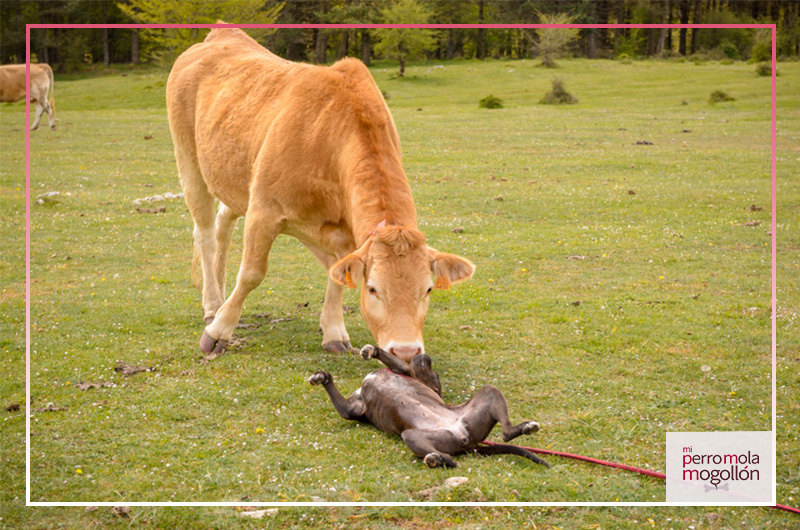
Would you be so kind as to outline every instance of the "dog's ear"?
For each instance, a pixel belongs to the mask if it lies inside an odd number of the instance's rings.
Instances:
[[[417,355],[412,359],[412,363],[414,368],[420,368],[424,370],[431,370],[432,364],[430,357],[426,354],[422,353]]]
[[[410,364],[414,374],[415,379],[434,391],[441,397],[441,383],[438,375],[432,368],[432,362],[430,357],[426,354],[419,354],[412,359]]]

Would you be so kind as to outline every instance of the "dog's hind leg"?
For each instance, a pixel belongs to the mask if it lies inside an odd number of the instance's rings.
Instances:
[[[322,384],[329,396],[334,406],[341,417],[347,420],[354,420],[368,423],[366,416],[366,406],[360,394],[360,389],[353,393],[349,398],[345,398],[335,386],[329,373],[322,371],[316,371],[307,381],[312,385],[317,385]]]
[[[450,454],[460,452],[460,445],[451,432],[444,430],[438,430],[434,431],[415,429],[407,429],[400,434],[406,444],[417,457],[422,458],[425,464],[430,468],[439,467],[458,467]]]
[[[528,421],[515,425],[510,421],[507,402],[501,391],[495,387],[489,385],[481,388],[467,404],[467,409],[464,414],[463,419],[471,435],[478,441],[483,440],[490,433],[496,422],[501,424],[503,439],[507,442],[521,435],[533,433],[539,431],[539,423],[532,421]]]

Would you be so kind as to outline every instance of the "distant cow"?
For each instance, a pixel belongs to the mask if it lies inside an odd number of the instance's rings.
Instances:
[[[30,101],[35,103],[36,113],[35,120],[30,129],[35,131],[39,125],[43,112],[47,113],[51,130],[55,130],[54,103],[54,81],[52,69],[47,63],[30,64]],[[0,65],[0,102],[16,102],[24,99],[26,95],[26,65]]]
[[[213,29],[202,43],[195,44],[175,60],[166,88],[168,114],[180,179],[194,223],[194,241],[201,269],[204,319],[207,325],[199,346],[204,352],[224,350],[240,318],[245,297],[265,278],[270,247],[278,234],[288,234],[300,240],[330,273],[320,320],[324,350],[343,351],[351,348],[342,313],[343,285],[353,288],[361,281],[361,311],[379,346],[408,361],[424,350],[422,331],[432,289],[471,277],[475,267],[466,259],[431,249],[418,229],[412,192],[402,167],[399,137],[386,103],[365,65],[354,59],[343,59],[329,68],[287,61],[269,52],[239,29]],[[245,216],[243,257],[233,293],[225,300],[225,260],[232,232],[239,216]],[[214,198],[221,202],[215,221]]]
[[[531,420],[515,425],[511,422],[505,397],[495,386],[484,386],[468,401],[458,405],[448,405],[442,399],[439,378],[431,366],[430,357],[420,354],[407,363],[380,349],[367,344],[360,352],[364,359],[376,358],[390,368],[372,372],[366,376],[360,388],[346,399],[335,386],[329,373],[324,371],[315,372],[307,381],[312,385],[323,385],[338,413],[345,419],[369,423],[386,433],[400,435],[411,451],[429,467],[456,467],[452,456],[473,451],[482,454],[514,454],[547,466],[546,462],[528,450],[516,446],[494,443],[490,445],[482,443],[497,423],[501,424],[503,438],[506,442],[521,435],[534,433],[539,430],[539,424]]]

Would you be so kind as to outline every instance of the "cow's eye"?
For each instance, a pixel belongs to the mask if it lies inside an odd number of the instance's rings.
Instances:
[[[378,294],[376,289],[372,286],[368,286],[368,293],[373,296],[378,297]]]
[[[426,295],[428,295],[432,292],[433,288],[434,287],[429,287],[426,292]]]

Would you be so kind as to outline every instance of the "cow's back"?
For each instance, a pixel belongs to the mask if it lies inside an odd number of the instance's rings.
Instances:
[[[14,102],[25,98],[26,91],[26,64],[0,65],[0,101],[5,102]],[[50,66],[45,63],[35,63],[30,65],[30,72],[32,87],[31,93],[32,101],[42,97],[46,98],[50,85],[49,77],[47,72],[51,71]]]
[[[359,130],[361,122],[366,121],[390,137],[388,143],[399,164],[399,141],[388,111],[366,68],[359,61],[345,60],[329,68],[287,61],[269,52],[239,29],[214,29],[204,42],[194,45],[175,61],[167,86],[167,104],[174,141],[184,149],[195,153],[207,185],[212,194],[241,215],[246,213],[254,175],[268,182],[259,182],[260,186],[283,201],[310,212],[320,206],[313,196],[321,190],[329,191],[341,185],[335,167],[341,160],[341,142]],[[383,137],[376,142],[387,143]]]

